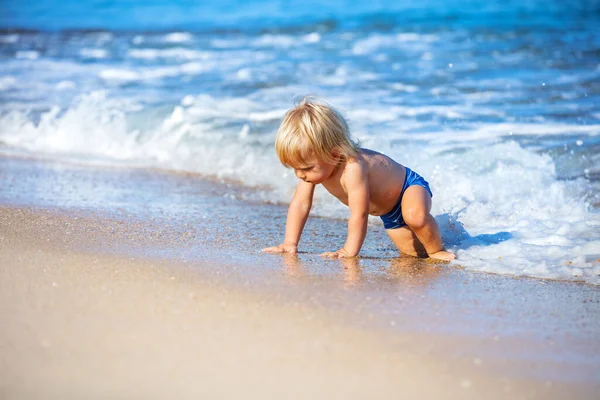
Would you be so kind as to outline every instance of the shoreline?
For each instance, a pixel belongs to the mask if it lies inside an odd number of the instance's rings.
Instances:
[[[212,396],[231,398],[243,395],[302,398],[310,397],[345,398],[390,397],[400,392],[409,397],[430,398],[593,398],[600,385],[593,375],[553,380],[545,377],[520,376],[517,371],[546,362],[544,346],[518,338],[514,343],[504,336],[500,343],[532,351],[540,360],[520,360],[508,353],[505,358],[472,357],[495,340],[474,339],[465,331],[445,335],[435,330],[419,335],[399,323],[397,327],[381,326],[374,321],[329,305],[317,306],[296,296],[249,285],[213,273],[217,260],[183,262],[173,258],[136,257],[122,249],[123,241],[137,242],[142,250],[149,240],[140,224],[88,218],[84,214],[2,206],[0,241],[1,302],[7,322],[2,330],[4,382],[0,382],[0,392],[9,398],[50,397],[104,397],[108,395],[150,398]],[[597,366],[597,344],[591,343],[594,355],[591,366],[580,360],[578,371]],[[572,363],[550,365],[558,376],[567,373]],[[233,262],[218,267],[238,271],[244,267]],[[422,287],[413,281],[412,288],[420,299]],[[120,224],[129,238],[111,230]],[[403,316],[413,322],[409,312]]]

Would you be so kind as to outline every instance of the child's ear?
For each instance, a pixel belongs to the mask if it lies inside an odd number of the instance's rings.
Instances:
[[[335,159],[336,159],[340,158],[341,154],[340,150],[336,148],[337,149],[334,149],[331,153],[332,157]]]

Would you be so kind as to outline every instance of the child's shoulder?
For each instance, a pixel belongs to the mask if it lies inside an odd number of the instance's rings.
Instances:
[[[380,164],[389,164],[392,160],[385,155],[376,151],[364,148],[359,148],[357,151],[357,156],[347,160],[343,168],[343,175],[350,174],[358,174],[367,173],[373,169],[377,169]]]
[[[360,148],[358,152],[360,158],[368,163],[375,162],[391,162],[398,163],[387,155],[374,150],[364,148]]]

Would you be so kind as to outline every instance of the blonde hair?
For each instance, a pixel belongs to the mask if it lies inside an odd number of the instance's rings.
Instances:
[[[278,130],[275,142],[276,152],[282,164],[289,168],[305,164],[313,157],[321,161],[336,164],[342,159],[353,159],[357,157],[359,144],[351,139],[347,123],[339,111],[329,104],[318,100],[312,96],[306,96],[299,101],[296,106],[287,112]]]

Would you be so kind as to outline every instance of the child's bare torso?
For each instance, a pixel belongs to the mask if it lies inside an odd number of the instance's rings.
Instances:
[[[369,214],[377,216],[382,215],[390,211],[397,202],[400,195],[405,178],[406,171],[404,167],[387,156],[372,150],[366,149],[360,149],[358,159],[340,165],[328,180],[322,183],[329,192],[343,203],[348,205],[348,193],[344,186],[344,174],[349,163],[359,163],[366,171],[367,183],[369,190]]]

